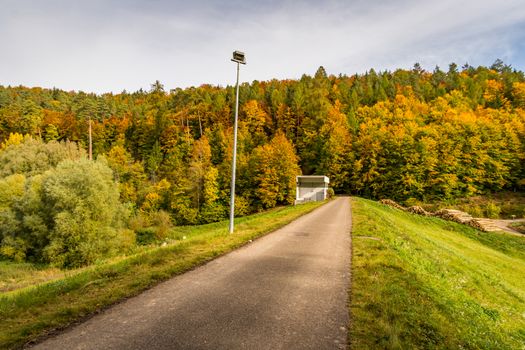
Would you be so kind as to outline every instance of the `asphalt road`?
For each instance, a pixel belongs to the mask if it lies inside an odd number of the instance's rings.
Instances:
[[[137,296],[115,306],[57,336],[35,346],[38,349],[316,349],[346,349],[348,324],[347,293],[350,281],[350,240],[351,216],[349,198],[339,198],[298,219],[285,227],[190,272],[173,278]]]

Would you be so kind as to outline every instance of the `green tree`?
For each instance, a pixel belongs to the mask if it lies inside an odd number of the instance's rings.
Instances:
[[[55,265],[69,267],[80,266],[92,263],[99,259],[110,255],[125,248],[130,242],[129,232],[123,229],[125,220],[128,215],[126,208],[120,204],[118,186],[113,180],[113,174],[111,170],[104,162],[83,159],[75,161],[66,160],[60,163],[57,168],[46,173],[42,179],[41,198],[42,204],[45,209],[45,219],[50,220],[49,231],[49,243],[43,250],[44,259]]]
[[[0,152],[0,177],[3,177],[14,174],[24,174],[27,176],[32,176],[44,173],[45,171],[57,166],[59,162],[67,159],[72,160],[79,159],[85,156],[85,151],[76,144],[71,142],[58,142],[54,141],[47,143],[31,137],[27,137],[21,144],[12,144]]]

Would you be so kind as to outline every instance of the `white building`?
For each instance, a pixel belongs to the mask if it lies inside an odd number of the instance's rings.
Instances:
[[[329,178],[325,176],[318,176],[313,175],[309,176],[296,176],[296,204],[312,201],[321,201],[327,199],[328,195],[327,190],[328,190]]]

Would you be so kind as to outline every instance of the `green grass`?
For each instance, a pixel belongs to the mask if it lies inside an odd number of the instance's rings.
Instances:
[[[7,292],[18,289],[35,284],[58,278],[64,277],[64,272],[59,269],[41,265],[37,265],[29,263],[20,263],[9,261],[0,261],[0,293]]]
[[[481,232],[469,227],[438,219],[419,216],[407,213],[366,200],[355,198],[353,202],[353,226],[352,289],[350,297],[351,328],[349,336],[351,348],[356,349],[525,349],[525,238],[516,236]]]
[[[182,273],[236,248],[251,240],[274,230],[313,210],[323,204],[318,202],[291,207],[278,208],[267,212],[237,219],[234,234],[228,234],[228,221],[193,227],[177,227],[171,234],[171,243],[164,247],[153,248],[137,254],[69,273],[69,276],[15,291],[7,292],[0,295],[0,348],[17,348],[54,330],[63,328],[72,323],[120,300],[137,294],[150,287],[177,274]]]

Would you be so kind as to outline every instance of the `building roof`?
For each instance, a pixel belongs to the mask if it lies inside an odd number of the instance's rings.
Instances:
[[[329,183],[329,179],[327,176],[317,175],[302,175],[296,177],[296,182],[299,183]]]

